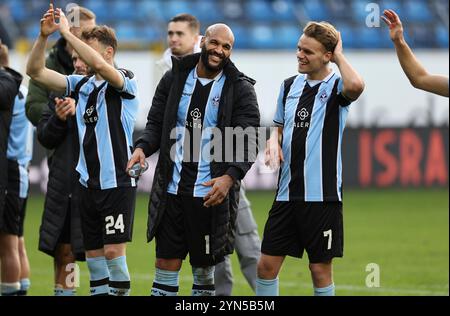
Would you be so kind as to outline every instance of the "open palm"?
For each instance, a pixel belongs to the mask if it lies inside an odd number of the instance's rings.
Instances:
[[[390,32],[390,36],[393,42],[401,39],[403,38],[403,27],[400,19],[398,15],[392,10],[385,10],[384,12],[384,16],[382,16],[383,21],[388,25]]]
[[[59,29],[59,25],[55,22],[54,14],[55,12],[52,5],[50,5],[50,9],[46,12],[41,20],[41,35],[46,36],[48,36],[52,34]]]

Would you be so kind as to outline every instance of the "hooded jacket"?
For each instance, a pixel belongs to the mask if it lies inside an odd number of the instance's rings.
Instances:
[[[70,209],[70,231],[72,251],[77,260],[84,260],[84,248],[81,227],[81,220],[79,211],[78,178],[78,174],[75,169],[78,159],[79,152],[78,137],[75,117],[70,117],[65,122],[60,120],[55,113],[55,105],[52,99],[44,111],[37,127],[39,141],[46,149],[54,150],[50,164],[47,191],[39,234],[39,250],[53,257],[68,214],[67,210]]]
[[[83,259],[84,251],[81,229],[76,188],[77,176],[74,163],[78,157],[78,142],[75,125],[72,118],[66,122],[62,122],[57,119],[54,106],[54,97],[60,96],[39,85],[36,81],[30,80],[26,106],[26,113],[28,118],[37,128],[38,141],[48,150],[49,177],[39,237],[39,250],[50,255],[54,256],[59,237],[63,229],[68,208],[71,208],[71,240],[72,250],[78,259]],[[74,69],[71,57],[66,50],[67,41],[61,37],[50,51],[46,61],[46,67],[64,75],[69,75],[73,73]]]
[[[7,173],[8,167],[7,153],[9,133],[14,103],[15,99],[18,94],[23,77],[15,71],[9,68],[0,69],[0,229],[2,225],[3,214],[8,177]]]

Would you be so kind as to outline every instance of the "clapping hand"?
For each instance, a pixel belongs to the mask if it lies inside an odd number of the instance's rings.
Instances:
[[[70,31],[70,26],[68,21],[64,13],[60,8],[54,9],[53,4],[50,4],[49,9],[44,15],[40,22],[41,22],[41,28],[40,32],[41,36],[47,37],[49,36],[58,30],[63,34]],[[59,19],[59,23],[55,22]]]
[[[58,118],[63,121],[66,121],[68,116],[74,116],[75,114],[76,109],[75,104],[75,100],[71,98],[65,98],[63,99],[59,98],[55,98],[55,111]]]
[[[48,37],[59,29],[59,25],[56,23],[55,18],[55,11],[53,7],[53,4],[50,4],[49,9],[44,15],[40,22],[41,24],[40,34],[44,37]]]

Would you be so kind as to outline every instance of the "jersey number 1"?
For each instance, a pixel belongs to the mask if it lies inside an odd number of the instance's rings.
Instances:
[[[210,253],[210,237],[209,235],[205,235],[205,254],[209,255]]]

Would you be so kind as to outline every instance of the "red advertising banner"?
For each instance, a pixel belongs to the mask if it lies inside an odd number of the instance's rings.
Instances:
[[[377,187],[381,188],[392,187],[443,187],[448,186],[449,131],[448,127],[443,128],[399,128],[347,129],[344,136],[343,151],[343,159],[344,181],[346,187]]]

